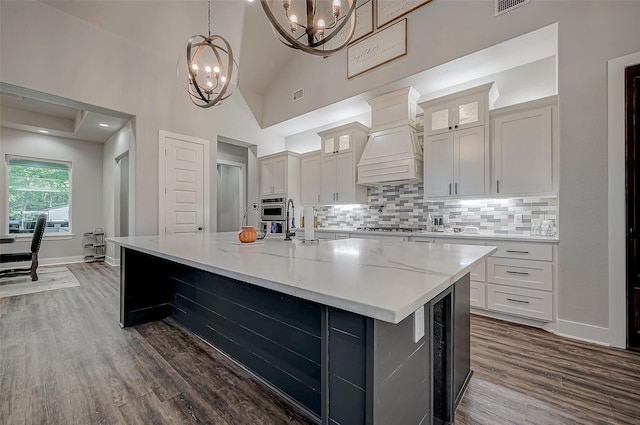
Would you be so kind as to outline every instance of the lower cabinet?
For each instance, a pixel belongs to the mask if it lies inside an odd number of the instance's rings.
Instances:
[[[553,321],[554,290],[557,270],[556,249],[553,243],[506,241],[499,241],[476,239],[470,240],[451,238],[420,236],[411,236],[410,241],[417,242],[484,245],[497,246],[498,251],[470,271],[470,304],[473,309],[496,312],[501,315],[505,314],[544,322]]]
[[[487,284],[487,309],[545,321],[553,321],[553,315],[552,308],[553,306],[553,294],[549,291],[542,291],[502,285]]]
[[[486,302],[486,284],[482,282],[474,281],[472,280],[470,283],[470,303],[472,307],[480,308],[485,309],[487,305]]]

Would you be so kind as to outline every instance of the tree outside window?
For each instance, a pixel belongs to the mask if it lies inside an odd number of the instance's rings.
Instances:
[[[9,233],[32,233],[38,216],[44,213],[47,217],[47,225],[45,233],[62,232],[68,233],[70,228],[69,217],[70,195],[70,163],[59,162],[17,157],[8,157],[8,175]]]

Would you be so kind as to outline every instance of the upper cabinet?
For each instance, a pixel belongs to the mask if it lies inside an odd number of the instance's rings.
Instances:
[[[481,86],[418,104],[424,111],[424,199],[445,198],[481,197],[490,195],[490,144],[488,118],[488,111],[498,95],[492,82]]]
[[[298,154],[286,151],[279,153],[262,157],[259,162],[260,176],[260,194],[262,198],[271,197],[284,197],[293,199],[295,203],[300,201],[300,159]]]
[[[482,126],[486,124],[488,111],[493,105],[498,94],[492,82],[481,86],[436,99],[427,102],[419,103],[424,112],[424,135],[427,136],[478,126]]]
[[[558,175],[559,165],[557,135],[558,128],[557,95],[498,109],[491,112],[491,127],[493,154],[493,171],[492,192],[495,197],[556,195],[558,191]]]
[[[301,156],[301,168],[300,172],[301,176],[301,203],[304,205],[316,204],[320,203],[321,183],[321,155],[320,151],[315,151]]]
[[[318,133],[321,138],[320,177],[320,204],[346,204],[367,203],[367,187],[356,184],[356,167],[366,143],[369,129],[358,121]]]

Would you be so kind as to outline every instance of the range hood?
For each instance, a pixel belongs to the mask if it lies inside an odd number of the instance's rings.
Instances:
[[[419,182],[423,180],[423,155],[416,131],[416,104],[419,94],[412,87],[408,87],[368,101],[372,108],[372,126],[369,138],[365,147],[358,165],[358,184],[372,186],[376,185],[397,184],[413,182]]]

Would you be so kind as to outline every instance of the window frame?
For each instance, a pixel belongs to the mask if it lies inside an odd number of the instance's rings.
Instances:
[[[2,233],[9,234],[9,188],[10,168],[9,163],[11,159],[27,160],[31,161],[49,163],[62,164],[67,166],[69,175],[68,179],[69,181],[68,205],[69,209],[69,232],[59,233],[45,232],[43,236],[46,239],[56,239],[60,240],[67,239],[71,239],[74,237],[73,228],[73,173],[73,161],[47,158],[6,153],[4,160],[5,171],[1,189],[5,201],[2,207],[4,210],[3,218]],[[33,233],[16,233],[16,241],[32,240]]]

